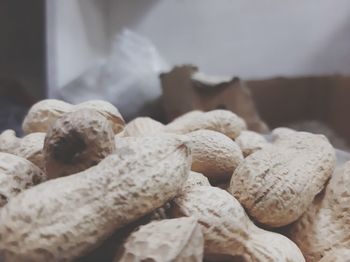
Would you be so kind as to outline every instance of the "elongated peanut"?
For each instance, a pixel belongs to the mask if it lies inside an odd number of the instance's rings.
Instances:
[[[190,168],[190,151],[181,139],[173,137],[154,137],[148,144],[138,144],[132,143],[119,148],[118,152],[105,158],[98,165],[76,174],[51,180],[25,191],[9,202],[0,212],[0,253],[5,261],[53,261],[71,261],[77,257],[82,255],[98,245],[116,230],[163,205],[180,191],[187,178]]]
[[[123,132],[123,136],[127,137],[130,136],[144,136],[156,134],[160,133],[163,131],[164,125],[161,123],[148,117],[137,117],[137,118],[128,123],[125,127]]]
[[[340,248],[344,248],[350,250],[350,160],[334,173],[325,191],[316,198],[313,203],[298,221],[294,224],[290,230],[290,237],[301,249],[308,261],[319,261],[329,250]]]
[[[114,133],[110,122],[102,115],[98,111],[91,109],[83,109],[67,113],[57,119],[47,133],[44,144],[44,149],[45,167],[47,175],[52,178],[74,174],[97,164],[104,158],[115,151]]]
[[[204,186],[200,186],[182,192],[182,194],[174,199],[174,206],[172,212],[174,217],[187,216],[196,218],[201,226],[205,241],[205,258],[210,258],[214,261],[220,261],[220,257],[230,258],[230,261],[237,261],[254,261],[302,262],[304,259],[298,247],[291,241],[285,237],[276,233],[269,232],[259,228],[252,223],[246,214],[243,208],[235,198],[227,192],[219,188]]]
[[[243,159],[243,156],[241,151],[237,144],[229,138],[221,133],[209,130],[199,130],[186,134],[190,141],[192,156],[192,170],[204,174],[211,181],[215,181],[230,180],[233,172]]]
[[[1,152],[0,155],[0,208],[7,204],[8,201],[12,199],[16,196],[21,192],[46,180],[46,177],[42,171],[36,166],[30,162],[23,158],[10,154]]]
[[[304,132],[286,131],[284,129],[273,131],[276,138],[272,145],[267,146],[247,157],[238,167],[232,176],[229,190],[240,202],[245,208],[249,215],[259,222],[272,227],[277,227],[286,225],[295,221],[304,213],[315,197],[324,187],[326,182],[333,172],[335,165],[335,151],[324,136]]]
[[[197,113],[189,115],[188,116],[173,122],[165,126],[164,131],[167,132],[179,134],[186,134],[190,132],[198,130],[205,129],[216,131],[224,134],[229,137],[233,139],[239,136],[240,132],[245,129],[246,129],[246,125],[243,119],[242,119],[232,112],[227,110],[214,110],[204,113]]]
[[[33,105],[30,109],[28,113],[23,122],[22,127],[23,131],[27,134],[35,132],[46,132],[51,126],[55,120],[63,115],[63,114],[84,108],[88,108],[97,110],[107,118],[111,122],[114,132],[118,133],[123,130],[124,121],[118,110],[111,104],[105,101],[97,100],[93,100],[89,101],[76,105],[72,105],[68,103],[58,100],[52,99],[47,99],[39,102]]]
[[[257,133],[253,131],[245,130],[241,132],[241,133],[235,140],[235,141],[242,151],[244,156],[246,157],[251,154],[257,151],[262,149],[264,146],[268,144],[267,140],[263,136],[258,133]]]
[[[45,170],[43,151],[44,140],[45,138],[45,133],[40,133],[40,132],[28,134],[22,138],[18,138],[13,130],[5,130],[0,136],[0,152],[4,152],[16,155],[26,159],[34,164],[40,168],[40,169]]]
[[[114,261],[127,262],[149,261],[160,262],[182,262],[186,261],[201,262],[203,257],[203,248],[204,242],[203,235],[196,219],[192,218],[182,217],[183,218],[170,219],[152,222],[143,226],[137,231],[131,234],[124,245],[124,251],[120,260],[118,259]]]

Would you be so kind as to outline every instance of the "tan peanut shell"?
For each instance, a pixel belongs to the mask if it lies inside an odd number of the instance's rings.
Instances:
[[[290,224],[296,220],[304,213],[315,197],[324,187],[326,182],[331,175],[335,167],[335,151],[326,138],[322,135],[315,135],[310,133],[293,131],[292,133],[283,129],[273,131],[276,139],[271,145],[267,146],[247,157],[237,168],[232,176],[229,190],[245,208],[249,215],[259,222],[272,227],[278,227]]]
[[[84,108],[88,108],[97,110],[107,118],[111,122],[114,132],[118,133],[123,130],[124,121],[118,110],[111,104],[105,101],[99,100],[93,100],[82,103],[77,105],[73,105],[59,100],[51,99],[47,99],[38,102],[31,107],[23,122],[22,127],[25,134],[36,132],[46,132],[51,126],[55,120],[63,115],[63,114]]]
[[[115,151],[114,133],[110,122],[102,115],[97,111],[93,109],[81,109],[76,111],[67,113],[58,118],[53,124],[46,134],[44,145],[44,156],[46,173],[50,178],[54,178],[73,174],[84,170],[99,163],[104,158]]]
[[[45,136],[45,133],[40,133],[40,132],[28,134],[22,138],[18,138],[13,130],[5,130],[0,136],[0,152],[4,152],[16,155],[26,159],[34,164],[40,168],[40,169],[45,170],[44,160],[43,153],[43,148]]]
[[[211,181],[216,181],[229,180],[231,177],[233,172],[243,159],[243,156],[241,150],[235,142],[221,133],[209,130],[199,130],[189,133],[186,135],[189,139],[192,153],[192,170],[203,174]]]
[[[197,172],[191,171],[190,172],[188,178],[185,183],[183,187],[183,190],[187,190],[192,188],[196,186],[210,186],[210,184],[208,178],[202,174]]]
[[[261,149],[268,144],[267,140],[260,134],[253,131],[247,130],[243,130],[239,136],[235,139],[235,141],[240,148],[243,153],[244,156],[246,157],[251,154]]]
[[[324,192],[315,198],[314,202],[297,222],[290,228],[290,237],[301,249],[308,261],[319,261],[326,253],[332,249],[343,248],[350,250],[350,161],[348,161],[335,172],[331,178]]]
[[[148,117],[137,117],[137,118],[128,123],[125,127],[123,132],[123,136],[127,137],[132,136],[130,137],[137,136],[144,136],[157,134],[162,132],[164,127],[165,126],[161,123]]]
[[[52,261],[70,261],[86,253],[97,246],[116,230],[163,205],[178,194],[187,178],[190,168],[190,151],[181,139],[173,137],[154,137],[148,144],[133,144],[120,147],[118,152],[107,157],[96,166],[76,174],[51,180],[25,191],[9,202],[0,212],[0,254],[5,261],[26,261],[31,262]]]
[[[196,219],[185,217],[182,218],[170,219],[152,222],[146,225],[140,227],[140,229],[130,235],[124,245],[124,251],[121,259],[117,259],[114,261],[127,262],[152,261],[155,262],[202,262],[204,245],[203,235]]]
[[[2,207],[8,203],[8,201],[12,199],[16,196],[23,191],[40,183],[46,180],[46,177],[42,171],[36,166],[27,160],[18,156],[6,153],[0,152],[0,207]]]
[[[181,115],[174,119],[173,120],[171,123],[171,125],[175,124],[180,126],[184,126],[187,125],[192,122],[192,120],[200,115],[204,114],[204,112],[200,110],[193,110]]]
[[[337,249],[329,251],[319,262],[350,262],[350,249],[348,248],[339,248],[341,249]]]
[[[218,109],[203,113],[193,113],[176,121],[172,122],[165,126],[164,131],[167,132],[179,134],[186,134],[197,130],[206,129],[216,131],[224,134],[230,138],[234,139],[239,136],[240,132],[246,129],[246,124],[243,119],[238,116],[232,112],[227,110],[222,110]]]
[[[184,191],[179,196],[174,199],[174,206],[172,212],[173,216],[178,217],[183,216],[194,217],[201,226],[205,241],[205,258],[210,258],[214,261],[220,261],[221,257],[231,258],[227,261],[249,261],[256,262],[260,261],[293,262],[300,262],[305,261],[298,247],[291,241],[287,238],[279,234],[270,232],[259,228],[252,223],[246,214],[243,208],[235,198],[227,192],[221,189],[213,187],[204,186],[200,187],[195,187],[190,190]]]

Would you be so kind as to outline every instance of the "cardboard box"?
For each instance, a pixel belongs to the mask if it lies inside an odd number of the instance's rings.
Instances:
[[[166,117],[168,121],[190,110],[198,109],[206,111],[221,108],[231,110],[242,116],[247,115],[253,119],[253,123],[262,119],[271,129],[277,127],[304,120],[318,120],[328,125],[333,129],[350,144],[350,122],[347,117],[350,112],[350,77],[336,75],[293,78],[279,78],[260,80],[249,80],[242,82],[235,78],[212,84],[205,83],[208,87],[201,87],[192,76],[199,70],[194,66],[187,66],[174,67],[171,72],[162,74],[161,79],[163,90],[163,103]],[[245,93],[244,87],[249,89],[251,101]],[[250,124],[250,129],[259,131],[259,128],[254,128],[254,124]]]

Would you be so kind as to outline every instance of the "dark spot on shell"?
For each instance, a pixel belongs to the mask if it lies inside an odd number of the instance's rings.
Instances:
[[[5,205],[8,201],[8,199],[5,195],[1,194],[0,195],[0,206],[1,206]]]
[[[81,134],[74,130],[73,129],[70,133],[63,137],[60,137],[57,143],[53,144],[53,157],[57,160],[66,164],[73,164],[77,162],[79,162],[79,157],[84,150],[85,150],[87,146]]]
[[[40,176],[36,175],[34,175],[32,180],[34,185],[36,185],[40,183],[42,179],[41,178]]]

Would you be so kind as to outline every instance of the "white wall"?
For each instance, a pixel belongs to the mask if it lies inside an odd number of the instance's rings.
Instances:
[[[47,11],[49,24],[48,35],[49,69],[51,69],[51,81],[50,86],[59,87],[64,85],[79,75],[101,58],[107,54],[109,43],[109,37],[107,33],[107,28],[106,24],[109,20],[106,18],[108,1],[90,0],[61,0],[57,1],[48,1],[50,10]],[[51,61],[55,65],[50,65]]]
[[[110,34],[116,33],[124,26],[129,28],[152,39],[166,59],[175,64],[190,62],[197,64],[204,71],[214,74],[234,74],[247,78],[262,78],[280,75],[302,75],[315,74],[350,73],[350,2],[346,0],[310,0],[304,1],[286,0],[282,1],[278,0],[249,1],[245,0],[187,0],[151,1],[136,0],[132,1],[111,1],[110,16]],[[145,7],[140,10],[140,5]]]
[[[56,39],[54,48],[56,55],[56,85],[61,86],[68,82],[107,53],[111,37],[126,27],[151,39],[168,62],[173,64],[194,63],[207,73],[216,74],[232,74],[247,78],[263,78],[284,75],[290,76],[339,73],[350,74],[350,0],[309,0],[305,1],[285,0],[263,0],[259,1],[235,0],[124,0],[61,0],[56,2],[54,31]]]

